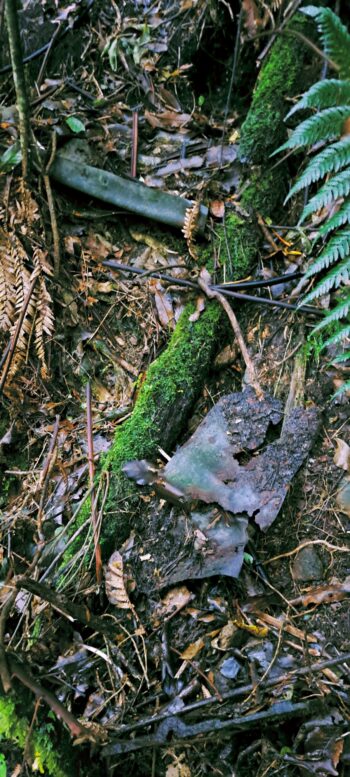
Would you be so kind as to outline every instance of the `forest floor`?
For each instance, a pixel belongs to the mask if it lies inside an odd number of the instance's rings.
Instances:
[[[104,582],[97,585],[93,559],[86,565],[91,533],[64,577],[56,572],[68,539],[63,530],[91,488],[91,463],[97,476],[118,430],[130,417],[149,366],[165,348],[188,301],[192,299],[197,318],[209,304],[200,288],[184,289],[175,280],[197,280],[205,262],[214,282],[230,281],[236,260],[223,238],[226,218],[239,211],[241,170],[238,160],[239,129],[249,107],[263,44],[249,42],[250,24],[242,25],[242,45],[235,100],[229,92],[238,6],[230,12],[225,3],[185,2],[178,4],[107,3],[101,1],[85,5],[47,2],[27,4],[25,55],[52,37],[54,19],[69,30],[55,43],[42,73],[42,59],[29,63],[33,131],[48,153],[75,139],[91,148],[91,164],[129,178],[137,143],[137,175],[148,186],[205,203],[210,208],[205,236],[186,242],[180,230],[128,213],[51,181],[60,242],[60,273],[44,277],[51,301],[43,295],[48,334],[44,355],[33,347],[40,303],[3,389],[0,450],[1,478],[1,606],[5,605],[17,579],[31,573],[6,616],[4,644],[92,735],[74,748],[81,772],[176,777],[302,775],[346,775],[350,760],[348,664],[350,656],[348,505],[340,503],[339,491],[350,466],[348,395],[333,396],[345,375],[309,336],[314,322],[304,313],[258,301],[261,294],[274,302],[298,303],[297,280],[256,291],[256,302],[238,301],[233,306],[267,404],[279,415],[255,446],[241,444],[236,461],[249,474],[266,451],[282,457],[275,474],[281,507],[261,531],[251,516],[248,537],[240,544],[242,570],[237,574],[220,574],[221,558],[203,554],[208,526],[230,527],[230,513],[210,503],[204,524],[176,499],[172,507],[157,484],[139,485],[137,502],[120,499],[115,507],[128,529],[104,555]],[[239,347],[228,323],[209,372],[176,447],[164,451],[160,445],[154,465],[161,470],[223,397],[236,393],[253,437],[257,400],[246,410],[247,373]],[[52,252],[52,225],[43,182],[31,187],[31,198],[24,214],[16,171],[4,174],[3,216],[26,252],[21,271],[28,285],[28,268],[35,249]],[[249,278],[263,280],[305,270],[311,231],[293,228],[298,216],[295,204],[280,226],[262,223],[262,242]],[[295,379],[305,413],[280,454],[274,446],[282,434],[283,412]],[[16,139],[16,121],[9,108],[10,74],[0,71],[2,150]],[[1,743],[9,774],[30,774],[32,767],[21,750],[5,740]],[[36,707],[32,692],[25,696],[29,724],[46,731],[48,698]],[[289,449],[298,454],[298,434],[304,458],[278,483]],[[55,717],[50,722],[53,743],[59,742],[61,725]],[[102,518],[107,485],[102,477],[98,486]],[[154,273],[173,274],[173,285],[155,277]],[[102,264],[107,259],[125,267],[118,270]],[[307,419],[318,411],[317,431]],[[92,416],[92,441],[87,431],[89,408]],[[1,336],[5,350],[9,324]],[[71,604],[84,605],[79,612],[68,609]],[[30,568],[40,543],[39,561]],[[14,293],[9,310],[19,305]],[[22,305],[27,287],[22,279]],[[200,496],[189,507],[197,510]]]

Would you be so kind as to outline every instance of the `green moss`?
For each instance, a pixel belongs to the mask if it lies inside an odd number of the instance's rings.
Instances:
[[[294,96],[300,91],[302,75],[303,89],[306,87],[303,69],[307,56],[310,56],[308,49],[300,39],[289,34],[279,36],[274,43],[268,58],[263,65],[255,87],[252,103],[247,117],[241,128],[240,149],[241,157],[254,164],[265,164],[271,152],[286,140],[287,131],[283,121],[289,107],[286,98]],[[298,14],[288,28],[307,34],[310,28],[310,20]]]
[[[276,215],[276,209],[284,199],[287,193],[285,165],[281,164],[278,168],[272,169],[267,169],[255,168],[250,172],[249,183],[242,195],[241,201],[244,208],[249,211],[253,210],[266,218]]]
[[[178,322],[166,349],[149,367],[145,380],[141,386],[132,415],[122,426],[118,427],[113,445],[104,460],[102,468],[109,471],[110,486],[104,512],[105,517],[101,528],[101,542],[105,555],[124,539],[130,528],[124,518],[126,502],[138,496],[137,488],[122,474],[122,467],[128,460],[148,458],[153,460],[158,454],[158,446],[172,446],[182,429],[191,406],[201,389],[213,355],[222,327],[223,315],[221,307],[215,302],[210,302],[196,323],[188,321],[195,308],[193,302],[187,305]],[[63,559],[64,566],[82,545],[85,537],[85,531],[68,548]],[[87,500],[71,530],[71,536],[89,516],[91,506]]]
[[[42,774],[52,775],[54,777],[68,777],[72,772],[72,763],[67,764],[67,770],[62,766],[54,748],[54,743],[49,734],[42,730],[33,730],[28,741],[28,737],[30,730],[29,722],[26,718],[17,714],[16,707],[16,703],[13,697],[9,696],[5,697],[0,697],[0,740],[6,740],[22,750],[27,749],[30,745],[30,755],[37,770]],[[51,724],[44,725],[48,731]],[[67,747],[64,748],[66,753]]]

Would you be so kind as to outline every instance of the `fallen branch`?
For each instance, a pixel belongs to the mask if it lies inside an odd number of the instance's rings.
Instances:
[[[229,319],[247,369],[249,379],[249,383],[254,389],[258,397],[262,399],[263,391],[258,381],[253,363],[246,346],[240,326],[233,310],[228,302],[222,294],[208,285],[210,278],[209,273],[205,270],[201,272],[201,276],[198,281],[198,284],[209,299],[216,299],[223,308]]]
[[[46,702],[59,718],[65,722],[73,736],[82,736],[89,739],[94,739],[92,732],[83,726],[71,712],[69,712],[53,693],[42,686],[36,680],[26,667],[18,662],[13,656],[8,655],[8,664],[11,675],[17,677],[21,683],[30,689],[36,696],[41,698]]]
[[[60,153],[56,157],[50,169],[50,175],[59,182],[74,189],[142,216],[182,229],[184,224],[186,212],[193,206],[193,202],[177,196],[148,187],[138,181],[126,179],[109,172],[84,164],[68,154]],[[197,232],[204,233],[208,210],[205,205],[200,205],[197,226]]]

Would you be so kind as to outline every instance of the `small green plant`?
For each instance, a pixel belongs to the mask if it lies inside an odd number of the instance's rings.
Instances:
[[[318,339],[320,331],[325,329],[327,337],[323,343],[323,347],[344,344],[350,335],[349,313],[350,309],[350,84],[350,34],[335,13],[328,8],[309,6],[300,10],[307,15],[315,18],[325,54],[337,69],[339,77],[321,80],[312,86],[291,110],[286,118],[300,110],[310,109],[314,111],[312,116],[300,122],[288,139],[275,153],[288,149],[317,146],[314,154],[290,191],[286,200],[307,187],[317,184],[317,192],[307,200],[298,224],[326,207],[329,217],[317,231],[314,248],[321,244],[319,252],[306,271],[306,277],[316,278],[316,284],[303,300],[303,304],[320,297],[334,289],[338,289],[336,304],[313,329],[312,336]],[[350,358],[350,349],[344,345],[344,350],[335,357],[335,361],[344,362]],[[350,390],[350,381],[346,381],[339,391]],[[325,183],[319,185],[323,178]]]
[[[4,754],[0,752],[0,777],[6,777],[7,773],[7,772],[6,762]]]

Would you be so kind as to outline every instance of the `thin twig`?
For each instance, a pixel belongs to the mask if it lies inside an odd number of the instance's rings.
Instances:
[[[249,379],[249,383],[254,389],[259,398],[263,398],[263,391],[258,381],[253,363],[244,340],[242,332],[238,321],[232,308],[227,300],[220,292],[209,287],[204,278],[199,278],[199,285],[208,297],[216,299],[221,304],[229,319],[246,366]]]
[[[13,656],[8,656],[8,661],[11,675],[15,676],[38,697],[42,698],[46,702],[59,718],[62,718],[69,728],[72,736],[83,736],[89,739],[93,738],[90,731],[81,724],[74,715],[68,711],[55,695],[40,684],[37,681],[26,667],[18,662]]]
[[[100,585],[102,578],[102,566],[101,549],[99,541],[99,537],[97,524],[96,507],[96,496],[94,488],[94,480],[95,474],[94,459],[93,436],[92,414],[91,401],[91,384],[89,380],[86,386],[86,402],[87,424],[87,435],[88,461],[89,477],[91,492],[91,514],[93,530],[95,553],[95,563],[97,584]]]
[[[136,179],[137,173],[137,168],[138,146],[138,110],[134,110],[132,116],[132,137],[131,160],[131,176]]]
[[[296,305],[277,300],[240,293],[228,289],[226,284],[209,286],[209,288],[219,290],[221,294],[238,300],[266,304],[270,306],[277,307],[300,313],[302,312],[319,316],[323,315],[323,311],[316,307],[307,305]],[[176,278],[154,271],[151,275],[166,282],[179,286],[191,288],[198,290],[199,287],[197,283],[184,279]],[[101,264],[117,271],[129,272],[133,274],[141,274],[143,271],[138,268],[131,268],[127,265],[123,265],[113,260],[104,260]],[[278,282],[276,278],[269,281],[239,283],[231,284],[235,288],[247,288],[251,285],[267,286],[272,285]],[[284,282],[288,282],[288,274],[282,278]]]
[[[49,160],[45,168],[43,175],[43,179],[45,187],[50,217],[53,243],[53,250],[54,268],[55,276],[58,277],[59,273],[61,260],[60,255],[60,241],[57,222],[55,205],[50,181],[49,172],[55,156],[57,143],[57,137],[56,133],[53,133],[52,138],[52,146]]]
[[[321,545],[325,546],[326,550],[333,552],[341,552],[350,553],[350,547],[340,546],[334,545],[324,540],[319,539],[317,540],[311,540],[305,541],[292,550],[278,555],[270,558],[263,562],[264,566],[282,558],[290,557],[297,553],[304,548],[311,545]]]
[[[46,50],[45,53],[36,82],[38,90],[39,90],[43,80],[47,63],[54,44],[61,32],[62,27],[62,23],[59,21]]]
[[[297,678],[322,672],[326,669],[342,664],[346,664],[350,659],[350,652],[329,659],[318,662],[313,665],[301,667],[283,675],[269,679],[264,685],[264,690],[281,684],[283,688],[288,683]],[[169,713],[165,712],[157,715],[147,717],[130,724],[120,726],[117,732],[121,735],[127,734],[144,727],[161,722],[169,717]],[[177,710],[176,715],[183,715],[197,710],[210,705],[219,703],[217,697],[213,695],[212,697],[203,699],[189,704]],[[242,697],[252,692],[254,688],[253,684],[248,684],[236,688],[230,691],[222,693],[222,698],[223,702]]]

